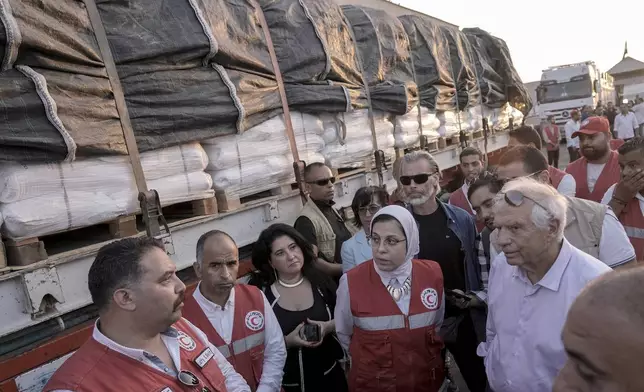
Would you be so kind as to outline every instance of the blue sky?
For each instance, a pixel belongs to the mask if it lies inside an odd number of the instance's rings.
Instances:
[[[582,0],[550,0],[528,1],[492,0],[454,0],[450,1],[430,0],[393,0],[393,2],[463,27],[479,27],[505,40],[510,48],[514,63],[524,82],[539,80],[541,70],[550,66],[591,60],[595,61],[602,71],[606,71],[623,58],[624,42],[628,41],[629,56],[644,62],[644,1],[630,0],[612,1]]]

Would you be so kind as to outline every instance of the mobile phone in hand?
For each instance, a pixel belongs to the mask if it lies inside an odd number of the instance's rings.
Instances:
[[[321,339],[321,332],[319,324],[310,324],[306,323],[300,331],[300,337],[304,340],[308,342],[319,342]]]

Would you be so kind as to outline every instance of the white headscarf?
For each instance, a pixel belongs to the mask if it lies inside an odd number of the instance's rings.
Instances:
[[[389,215],[398,221],[403,229],[406,239],[406,251],[405,262],[395,270],[409,270],[411,266],[411,261],[419,252],[419,233],[416,221],[411,213],[406,209],[400,206],[394,205],[390,205],[379,210],[372,219],[371,228],[371,232],[373,232],[373,223],[379,215]]]

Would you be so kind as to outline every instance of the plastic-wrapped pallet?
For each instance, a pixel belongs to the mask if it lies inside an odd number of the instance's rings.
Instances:
[[[138,193],[128,157],[103,157],[87,159],[68,163],[26,165],[6,164],[0,168],[0,174],[5,179],[0,190],[0,211],[4,217],[3,236],[16,239],[41,236],[102,223],[123,215],[133,214],[139,211]],[[167,205],[215,196],[212,190],[212,179],[204,171],[208,163],[207,155],[198,142],[184,145],[141,153],[141,161],[149,188],[158,191],[162,205]]]
[[[462,131],[468,133],[472,131],[471,125],[466,121],[468,117],[464,115],[464,112],[448,111],[437,111],[437,117],[440,122],[440,126],[438,129],[438,133],[443,137],[450,137],[458,135]]]
[[[351,168],[364,166],[365,161],[372,157],[374,149],[373,145],[368,110],[357,110],[349,113],[341,113],[336,115],[326,114],[323,117],[325,128],[323,137],[326,145],[322,152],[327,164],[332,168]],[[386,156],[393,156],[395,140],[393,134],[393,125],[382,112],[374,112],[374,119],[378,148],[384,151]]]
[[[506,103],[503,107],[494,109],[488,108],[485,113],[491,128],[497,131],[508,129],[510,125],[510,118],[512,118],[514,126],[519,126],[522,122],[524,116],[522,112]]]
[[[403,149],[418,145],[420,138],[420,129],[418,123],[418,108],[414,107],[410,112],[404,115],[393,117],[395,146],[397,148]],[[421,118],[423,133],[429,140],[437,138],[440,136],[437,131],[441,123],[436,116],[435,112],[430,112],[426,107],[421,107]]]
[[[203,144],[210,161],[207,170],[212,177],[214,189],[235,197],[242,197],[276,187],[281,184],[294,182],[293,161],[283,116],[277,116],[254,127],[239,135],[224,136],[207,140]],[[321,136],[324,130],[322,121],[316,116],[292,111],[291,117],[300,159],[308,163],[315,162],[323,162],[324,158],[319,153],[324,147],[324,141]]]

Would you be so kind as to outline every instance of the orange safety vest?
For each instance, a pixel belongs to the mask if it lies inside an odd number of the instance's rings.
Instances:
[[[443,321],[438,312],[443,302],[443,277],[440,267],[436,262],[423,260],[413,260],[410,304],[408,315],[403,314],[383,284],[374,267],[373,261],[366,262],[349,271],[347,275],[350,303],[354,326],[350,346],[351,367],[349,375],[349,391],[354,392],[438,392],[444,380],[444,363],[441,353],[444,344],[438,333],[438,325]]]
[[[234,287],[235,292],[234,319],[232,335],[230,345],[226,343],[217,332],[193,296],[187,297],[184,303],[183,316],[204,332],[208,338],[226,358],[240,375],[246,380],[252,391],[256,390],[262,375],[264,357],[265,337],[265,316],[264,301],[261,291],[253,286],[238,284]]]
[[[190,388],[180,383],[178,379],[139,361],[113,350],[91,338],[62,365],[55,373],[46,385],[42,392],[48,392],[56,390],[68,390],[78,392],[110,392],[139,391],[162,392],[196,390],[200,391],[205,387],[214,392],[226,392],[225,379],[215,359],[212,350],[199,339],[185,320],[181,319],[172,326],[179,331],[181,370],[192,372],[199,379],[199,386]]]
[[[618,153],[614,151],[610,151],[610,157],[598,179],[595,185],[593,192],[589,192],[587,180],[587,168],[588,162],[586,158],[582,157],[574,162],[569,164],[566,169],[566,172],[572,175],[576,181],[576,197],[597,202],[599,203],[608,189],[620,180],[621,173],[618,161]]]

